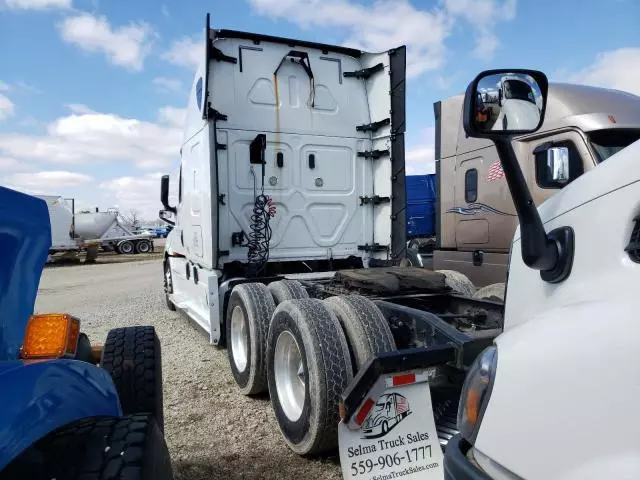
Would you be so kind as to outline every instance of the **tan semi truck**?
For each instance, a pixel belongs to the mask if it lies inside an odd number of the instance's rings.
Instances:
[[[437,196],[436,215],[436,247],[433,253],[433,270],[447,269],[462,272],[478,287],[505,281],[511,240],[517,225],[517,215],[494,144],[488,140],[467,137],[462,126],[463,94],[433,104],[436,123],[435,144]],[[567,84],[550,84],[544,124],[537,132],[515,137],[513,145],[535,203],[539,204],[586,171],[596,166],[613,154],[640,138],[640,97],[621,91]],[[478,102],[477,115],[483,122],[497,123],[504,97],[484,91]]]

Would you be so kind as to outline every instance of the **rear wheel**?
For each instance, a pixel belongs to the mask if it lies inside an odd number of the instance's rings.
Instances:
[[[169,310],[173,311],[177,310],[174,304],[170,299],[169,295],[173,293],[173,288],[172,275],[171,271],[170,262],[167,260],[164,265],[164,279],[165,301],[167,306]]]
[[[134,243],[128,240],[125,240],[118,243],[116,248],[117,248],[118,253],[125,254],[130,254],[134,253]]]
[[[372,301],[365,297],[358,295],[349,295],[347,296],[336,296],[328,298],[323,301],[336,316],[346,336],[349,345],[354,374],[372,357],[378,353],[396,350],[395,342],[388,323],[380,310]]]
[[[476,291],[474,284],[469,279],[467,276],[457,271],[451,270],[437,270],[437,272],[442,273],[445,277],[445,283],[454,293],[465,296],[472,297]]]
[[[152,250],[152,246],[151,241],[147,240],[138,240],[135,245],[135,249],[136,253],[142,254],[146,254],[151,252]]]
[[[496,301],[500,302],[504,302],[505,292],[505,283],[497,283],[483,287],[476,292],[473,296],[474,299]]]
[[[267,356],[267,371],[270,396],[275,415],[284,438],[291,450],[300,455],[312,454],[335,448],[337,444],[338,409],[341,395],[352,378],[352,369],[347,342],[336,316],[320,299],[301,299],[282,302],[277,308],[269,328]]]
[[[161,355],[160,343],[153,326],[137,326],[135,327],[117,328],[109,331],[104,347],[100,363],[101,367],[110,374],[116,387],[123,413],[130,414],[148,412],[155,418],[159,427],[163,431],[163,401]]]
[[[52,479],[63,480],[116,479],[143,480],[169,480],[173,479],[170,457],[165,441],[159,428],[152,416],[139,414],[115,418],[100,418],[83,420],[61,429],[45,437],[23,453],[3,471],[3,478],[20,478],[38,480]]]
[[[260,393],[267,391],[266,364],[266,342],[270,319],[275,309],[275,305],[271,294],[265,285],[258,283],[247,283],[235,286],[230,295],[226,316],[227,350],[230,367],[235,380],[242,394],[247,395]]]
[[[277,305],[286,300],[310,298],[306,290],[301,283],[295,280],[280,280],[269,284],[268,288],[274,299],[275,304]]]

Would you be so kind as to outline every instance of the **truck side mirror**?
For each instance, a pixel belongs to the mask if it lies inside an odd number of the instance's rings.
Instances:
[[[542,72],[515,69],[513,70],[492,70],[481,73],[469,86],[472,94],[465,96],[464,125],[465,131],[469,137],[486,138],[495,138],[502,136],[530,133],[539,129],[543,122],[546,106],[548,83],[546,77]],[[498,103],[485,104],[479,100],[483,94],[500,98]],[[485,111],[490,108],[489,116]]]
[[[551,179],[555,182],[561,184],[565,184],[570,180],[569,169],[569,149],[566,147],[552,147],[547,150],[547,165],[550,171]]]
[[[163,206],[165,210],[173,213],[177,213],[176,207],[170,206],[168,201],[169,193],[169,176],[164,174],[161,178],[161,190],[160,199]]]
[[[569,227],[559,227],[547,234],[530,192],[512,144],[513,136],[534,132],[540,128],[545,117],[548,86],[548,82],[545,74],[540,71],[516,69],[490,70],[480,73],[469,85],[465,93],[463,117],[464,130],[468,137],[485,138],[494,141],[504,173],[519,218],[522,258],[525,265],[540,272],[541,279],[550,283],[561,282],[569,276],[571,271],[574,251],[574,231]],[[487,94],[500,100],[498,104],[483,105],[478,100],[478,92]],[[491,109],[488,115],[487,108]]]

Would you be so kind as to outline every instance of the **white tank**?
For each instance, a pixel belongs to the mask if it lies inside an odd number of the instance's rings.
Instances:
[[[75,215],[75,230],[76,236],[86,240],[97,239],[101,237],[117,220],[117,213],[113,212],[94,212],[92,213],[79,213]]]
[[[51,228],[52,245],[50,250],[64,250],[73,248],[77,245],[71,234],[73,221],[73,214],[68,201],[57,195],[38,195],[37,197],[42,199],[47,203]]]

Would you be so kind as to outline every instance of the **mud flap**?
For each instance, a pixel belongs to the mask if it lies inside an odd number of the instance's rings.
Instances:
[[[365,397],[359,408],[349,420],[343,419],[339,425],[339,448],[342,473],[344,479],[379,478],[442,479],[444,475],[443,464],[443,456],[439,441],[434,418],[429,381],[435,374],[435,369],[419,369],[395,374],[382,375]]]

